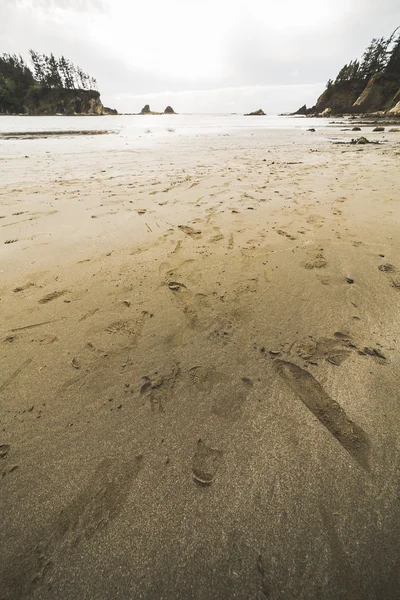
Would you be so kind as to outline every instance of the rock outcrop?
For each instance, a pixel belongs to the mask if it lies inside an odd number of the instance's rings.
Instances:
[[[292,115],[310,115],[326,117],[343,114],[384,116],[389,117],[400,114],[400,26],[398,25],[387,39],[383,37],[374,37],[366,48],[360,59],[351,60],[342,67],[334,80],[329,79],[325,90],[318,99],[316,105],[309,109],[304,105]]]
[[[293,116],[298,115],[304,115],[304,116],[308,114],[308,110],[306,105],[301,106],[296,112],[292,113]]]
[[[4,54],[0,55],[0,114],[53,115],[91,115],[118,114],[113,110],[104,108],[100,98],[100,94],[96,89],[96,80],[63,56],[57,59],[53,54],[47,55],[30,50],[30,60],[32,67],[24,61],[21,55]]]
[[[369,80],[365,88],[354,103],[353,108],[361,112],[366,112],[389,111],[394,107],[396,100],[400,100],[400,81],[399,81],[387,76],[376,75]]]
[[[303,106],[292,115],[305,115],[328,116],[342,114],[371,114],[378,113],[390,115],[395,115],[400,114],[400,80],[396,77],[378,74],[371,77],[368,81],[362,80],[347,81],[334,84],[328,87],[318,99],[316,105],[309,109]]]
[[[167,106],[165,109],[164,114],[176,114],[174,110],[171,106]]]
[[[245,114],[245,116],[266,116],[263,110],[261,109],[257,109],[259,110],[249,113]]]
[[[399,101],[394,107],[389,110],[389,114],[398,115],[400,115],[400,99]]]
[[[116,109],[112,109],[108,107],[104,107],[103,112],[104,115],[117,115],[119,114],[117,110]]]
[[[94,115],[119,114],[111,109],[105,109],[101,101],[99,92],[92,90],[64,89],[65,88],[38,88],[34,94],[28,95],[25,99],[23,107],[25,114],[35,116],[50,115]],[[1,102],[0,104],[0,113],[7,114],[5,110],[2,111]]]
[[[149,105],[145,105],[139,114],[142,115],[158,115],[162,114],[162,113],[151,111],[150,107]]]

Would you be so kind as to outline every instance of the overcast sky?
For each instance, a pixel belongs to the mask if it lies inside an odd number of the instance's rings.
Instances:
[[[0,0],[0,52],[17,52],[26,56],[29,48],[57,55],[64,54],[97,79],[103,103],[124,112],[137,112],[148,102],[154,110],[162,110],[170,103],[178,112],[241,112],[262,108],[267,112],[282,112],[294,110],[304,103],[313,105],[328,79],[335,76],[344,63],[360,55],[372,37],[388,36],[400,23],[400,0],[152,0],[148,2],[141,0]]]

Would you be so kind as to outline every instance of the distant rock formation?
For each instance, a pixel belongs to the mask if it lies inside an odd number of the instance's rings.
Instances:
[[[245,114],[245,116],[266,116],[263,110],[261,109],[257,109],[259,110],[249,113]]]
[[[119,114],[117,110],[116,109],[112,109],[108,107],[104,107],[103,111],[103,115],[117,115]]]
[[[145,105],[139,114],[142,115],[158,115],[162,114],[162,113],[151,111],[150,107],[149,105]]]
[[[171,106],[167,106],[165,109],[164,114],[176,114],[174,110]]]

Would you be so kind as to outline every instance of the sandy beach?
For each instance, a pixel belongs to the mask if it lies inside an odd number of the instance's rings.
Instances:
[[[361,134],[382,143],[362,146],[346,144],[356,134],[339,130],[268,130],[168,137],[153,145],[108,144],[103,136],[84,136],[77,146],[65,139],[2,140],[0,160],[0,469],[1,473],[0,600],[135,599],[396,600],[400,587],[400,413],[399,409],[400,335],[400,133],[372,133],[373,125]]]

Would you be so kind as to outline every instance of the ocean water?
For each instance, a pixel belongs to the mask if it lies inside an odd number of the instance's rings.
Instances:
[[[0,116],[0,133],[11,132],[29,132],[95,130],[112,129],[116,134],[132,138],[148,135],[159,136],[167,136],[172,133],[180,135],[186,135],[206,133],[221,133],[234,131],[276,129],[292,129],[305,130],[311,127],[318,129],[325,129],[329,127],[330,119],[279,116],[275,115],[268,115],[264,117],[246,117],[242,115],[228,114],[182,114],[178,115],[136,115],[100,116],[76,116],[72,117],[58,116],[41,117],[21,116]]]
[[[124,149],[148,149],[166,146],[187,147],[195,137],[207,144],[217,137],[226,136],[226,141],[235,139],[239,144],[241,139],[253,137],[268,144],[274,138],[279,138],[282,143],[291,143],[291,132],[304,132],[311,127],[328,135],[334,132],[331,119],[277,116],[252,117],[230,114],[181,114],[170,115],[74,116],[70,117],[60,116],[38,117],[24,116],[0,116],[0,133],[37,132],[108,131],[109,135],[77,135],[53,136],[46,138],[22,139],[0,139],[0,155],[41,154],[49,151],[53,153],[80,153],[102,151],[110,152]],[[308,143],[311,134],[307,134],[303,142]]]

